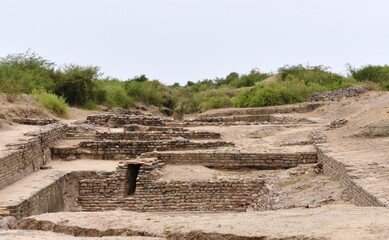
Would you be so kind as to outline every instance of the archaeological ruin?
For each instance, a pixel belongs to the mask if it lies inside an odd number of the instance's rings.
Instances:
[[[179,220],[182,213],[195,218],[221,213],[236,219],[241,214],[262,214],[264,220],[271,214],[294,209],[309,209],[319,212],[329,206],[366,207],[378,207],[386,209],[388,202],[386,185],[376,185],[382,178],[374,176],[387,176],[378,167],[384,167],[387,159],[387,134],[382,130],[384,135],[374,149],[382,153],[373,160],[368,158],[372,149],[357,140],[361,133],[350,138],[348,150],[341,150],[346,142],[329,143],[342,128],[342,138],[350,131],[343,130],[352,125],[353,118],[337,122],[336,127],[331,122],[339,119],[317,117],[335,103],[339,109],[352,103],[337,104],[348,99],[335,102],[317,102],[283,106],[206,112],[194,118],[187,118],[181,121],[136,110],[117,110],[89,116],[84,120],[65,123],[54,119],[35,119],[23,118],[13,119],[14,126],[24,125],[32,127],[21,133],[19,141],[9,140],[1,146],[0,159],[0,215],[3,219],[12,218],[9,227],[15,229],[43,230],[80,236],[144,236],[173,239],[269,239],[265,238],[234,238],[229,231],[206,233],[200,227],[182,231],[168,229],[155,233],[131,229],[101,230],[90,230],[81,224],[77,229],[44,219],[46,213],[67,215],[73,213],[86,218],[94,215],[109,218],[120,212],[128,218],[134,216],[148,220],[156,216],[172,216],[163,214],[181,213],[176,216]],[[323,239],[302,232],[283,239]],[[359,157],[367,160],[362,164],[350,161]],[[377,136],[370,136],[370,141],[376,141]],[[302,235],[308,238],[291,238]],[[45,227],[38,221],[46,221]],[[315,101],[322,101],[317,95]],[[371,170],[378,175],[371,175]],[[124,212],[133,213],[127,216]]]

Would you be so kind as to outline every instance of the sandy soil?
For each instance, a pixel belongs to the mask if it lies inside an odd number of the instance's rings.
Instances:
[[[44,239],[73,240],[93,240],[97,239],[118,240],[124,239],[129,240],[159,240],[163,238],[151,237],[142,237],[138,236],[128,237],[121,236],[105,237],[76,237],[64,234],[44,231],[30,230],[0,230],[0,239],[5,240],[14,240],[18,239],[23,240],[40,240]]]
[[[54,116],[45,110],[41,107],[39,105],[33,98],[25,94],[19,95],[13,102],[9,102],[5,94],[0,93],[0,119],[4,119],[9,120],[13,118],[54,118]]]
[[[227,141],[231,141],[235,143],[235,147],[230,149],[234,151],[259,153],[257,152],[275,152],[279,153],[302,152],[314,152],[315,148],[311,145],[302,145],[298,142],[303,142],[309,139],[309,133],[315,129],[322,127],[322,125],[316,126],[318,125],[313,126],[309,125],[260,125],[238,126],[210,126],[190,127],[186,129],[194,131],[207,131],[221,133],[221,139]],[[294,143],[294,145],[285,143]]]
[[[7,124],[6,127],[0,128],[0,151],[7,149],[13,145],[14,144],[19,144],[25,142],[30,137],[23,135],[29,132],[34,131],[39,129],[39,126],[34,126],[24,125],[13,123],[11,124]],[[0,152],[0,156],[1,156],[1,152]]]
[[[353,239],[375,240],[389,238],[389,209],[381,208],[364,208],[345,206],[328,206],[319,208],[310,209],[306,208],[260,212],[232,213],[193,213],[189,212],[181,213],[143,213],[118,211],[91,213],[87,212],[75,213],[68,212],[44,214],[28,218],[40,221],[48,221],[61,226],[78,226],[82,228],[103,230],[110,229],[129,229],[135,231],[140,231],[163,237],[166,233],[179,232],[188,232],[192,231],[213,232],[243,236],[255,236],[259,237],[270,236],[274,238],[298,236],[312,237],[314,239],[322,238],[327,239]],[[45,229],[45,224],[27,220],[23,227]],[[71,235],[71,229],[67,232]]]

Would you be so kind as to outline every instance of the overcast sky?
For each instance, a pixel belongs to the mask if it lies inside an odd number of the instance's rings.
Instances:
[[[356,67],[367,64],[389,64],[389,1],[385,0],[200,0],[32,0],[0,0],[0,56],[32,50],[42,56],[59,64],[74,63],[84,65],[98,65],[106,75],[126,80],[136,75],[145,74],[150,78],[169,84],[176,82],[185,83],[189,80],[195,81],[207,78],[222,77],[233,71],[245,74],[255,67],[265,72],[274,71],[286,64],[329,65],[333,71],[344,74],[346,62]]]

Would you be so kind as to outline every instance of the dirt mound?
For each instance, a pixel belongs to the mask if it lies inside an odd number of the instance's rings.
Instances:
[[[376,123],[372,123],[365,126],[359,131],[355,134],[355,136],[360,137],[389,137],[389,120],[384,120]]]
[[[39,105],[33,98],[25,94],[18,95],[14,100],[10,102],[6,94],[0,94],[0,119],[10,120],[13,118],[54,118],[54,116],[47,111],[41,107]]]

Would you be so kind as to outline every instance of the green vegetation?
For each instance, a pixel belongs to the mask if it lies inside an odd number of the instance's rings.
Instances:
[[[353,68],[349,65],[349,71],[352,77],[357,80],[360,81],[369,81],[375,83],[377,83],[382,89],[389,90],[389,65],[380,66],[368,65],[357,69]]]
[[[103,77],[99,67],[74,65],[58,66],[30,51],[19,54],[12,54],[0,59],[0,92],[6,93],[8,101],[14,101],[19,93],[31,94],[44,106],[59,116],[66,116],[68,105],[81,107],[89,109],[97,108],[101,105],[111,108],[117,107],[126,108],[131,107],[137,102],[158,107],[167,115],[173,115],[180,119],[184,114],[204,111],[209,109],[229,107],[255,107],[297,103],[307,100],[311,93],[339,89],[354,85],[363,84],[375,89],[389,90],[389,66],[365,66],[359,69],[355,69],[349,66],[349,76],[343,76],[332,72],[325,66],[307,66],[299,65],[282,67],[275,73],[264,73],[255,68],[245,75],[233,72],[222,78],[208,79],[195,82],[189,81],[184,87],[177,83],[167,86],[156,80],[148,79],[144,74],[124,81],[118,79]]]
[[[49,91],[54,90],[55,83],[52,77],[54,74],[54,63],[51,62],[29,51],[25,53],[9,55],[3,58],[0,58],[0,88],[2,93],[31,93],[33,89],[43,88]]]
[[[56,115],[60,117],[65,117],[65,119],[68,115],[68,105],[63,98],[51,93],[47,93],[45,90],[41,89],[39,90],[33,90],[32,95],[38,102],[42,104],[42,106],[54,113]]]
[[[286,66],[279,69],[278,74],[275,80],[271,82],[262,82],[242,93],[238,95],[235,101],[235,105],[239,107],[256,107],[278,105],[296,103],[306,101],[310,94],[314,92],[328,91],[347,87],[358,84],[354,79],[345,77],[331,72],[326,67],[318,66],[311,67],[307,66],[298,65],[296,66]]]

